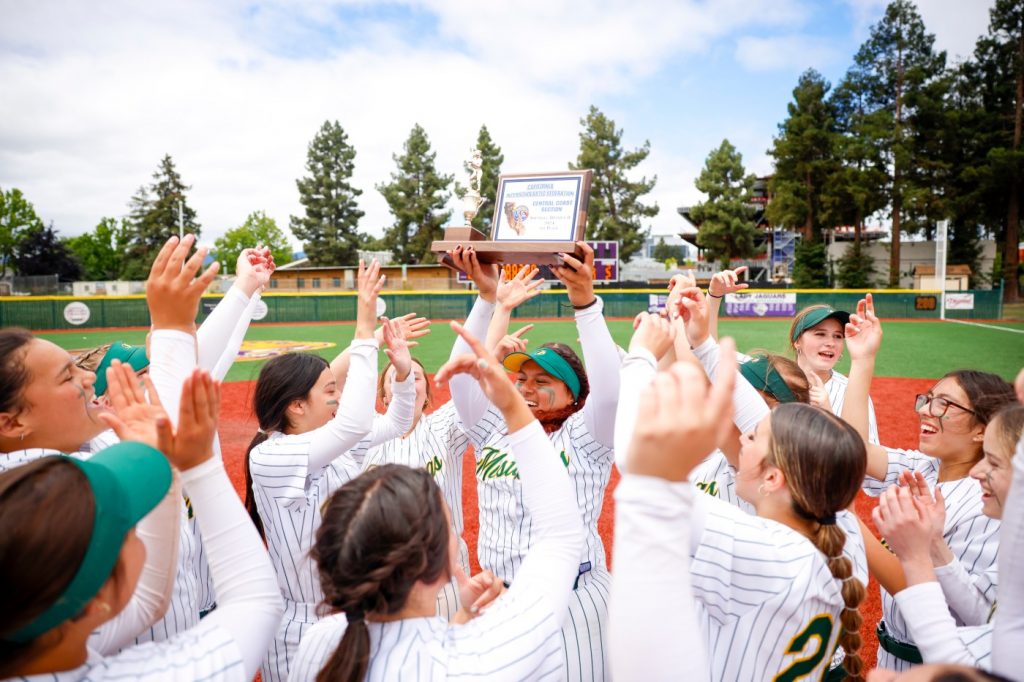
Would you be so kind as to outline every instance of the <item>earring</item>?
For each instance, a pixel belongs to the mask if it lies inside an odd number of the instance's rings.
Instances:
[[[767,493],[764,492],[764,485],[763,483],[759,485],[758,490],[758,494],[763,497],[766,497],[770,495],[770,491]]]
[[[20,441],[22,441],[23,442],[25,438],[25,432],[22,432],[20,436]]]
[[[101,601],[97,603],[101,609],[107,614],[111,613],[112,607],[107,602]]]

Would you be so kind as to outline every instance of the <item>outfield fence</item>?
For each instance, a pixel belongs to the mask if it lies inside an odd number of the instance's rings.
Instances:
[[[144,296],[95,297],[49,296],[45,297],[0,297],[0,325],[25,327],[33,330],[84,329],[111,327],[144,327],[151,324]],[[723,317],[787,317],[806,306],[822,303],[851,312],[867,290],[750,290],[744,304],[726,304],[722,310]],[[350,321],[356,318],[356,295],[352,292],[317,294],[265,294],[266,313],[257,322],[284,323]],[[412,312],[432,319],[465,319],[472,305],[475,291],[404,291],[381,293],[390,317]],[[886,318],[939,319],[939,291],[882,290],[872,291],[878,316]],[[1002,317],[1001,291],[997,290],[975,290],[948,295],[946,317],[956,319],[998,319]],[[605,314],[609,317],[630,317],[657,304],[659,296],[664,297],[665,289],[597,289],[605,303]],[[572,318],[574,313],[563,290],[548,290],[523,304],[514,313],[517,318]],[[203,297],[199,320],[203,319],[220,299],[220,294]]]

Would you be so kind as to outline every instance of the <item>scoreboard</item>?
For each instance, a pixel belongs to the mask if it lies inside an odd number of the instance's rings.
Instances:
[[[594,264],[593,279],[598,282],[619,282],[619,262],[618,258],[619,246],[619,241],[587,241],[588,245],[594,250]],[[507,279],[511,279],[525,266],[520,264],[502,264]],[[541,279],[552,281],[559,281],[548,266],[538,266]],[[457,281],[461,283],[469,283],[469,278],[460,270],[457,274]]]

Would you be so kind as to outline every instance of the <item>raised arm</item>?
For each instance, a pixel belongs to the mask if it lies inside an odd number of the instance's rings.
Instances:
[[[876,356],[881,346],[882,338],[882,327],[874,312],[871,293],[858,303],[857,313],[852,315],[845,329],[847,350],[851,358],[851,367],[841,417],[858,431],[865,443],[867,451],[867,476],[883,481],[887,476],[889,458],[886,450],[870,441],[868,412],[870,387],[873,376]]]
[[[1005,579],[999,587],[999,614],[995,622],[992,657],[993,671],[1011,678],[1024,669],[1024,581]],[[1000,550],[998,564],[1000,574],[1009,577],[1024,564],[1024,436],[1018,443],[1012,462],[1013,479],[1004,511],[1000,531]],[[1018,397],[1024,403],[1024,370],[1017,378]]]
[[[745,282],[739,282],[739,276],[748,270],[748,266],[743,266],[730,270],[725,270],[715,273],[709,282],[708,291],[709,333],[713,338],[718,339],[718,323],[721,304],[725,295],[746,289],[750,286]]]
[[[503,415],[508,431],[509,445],[519,464],[524,503],[531,515],[535,539],[509,592],[525,599],[540,599],[560,623],[565,619],[583,545],[583,526],[567,471],[556,454],[553,445],[510,380],[502,365],[481,343],[458,324],[452,323],[453,328],[473,350],[473,354],[452,359],[437,372],[438,385],[460,373],[477,381],[488,398]],[[485,612],[479,619],[487,619],[490,612]]]
[[[569,299],[574,309],[586,369],[591,391],[583,410],[588,430],[598,442],[609,447],[613,445],[615,417],[619,394],[619,373],[612,370],[619,365],[618,350],[612,338],[603,315],[603,301],[595,295],[593,286],[594,256],[592,248],[584,242],[576,242],[584,257],[583,262],[568,254],[561,254],[564,265],[552,269],[555,274],[566,287]]]
[[[496,296],[499,274],[497,266],[480,264],[472,248],[465,249],[460,246],[448,253],[458,268],[465,272],[478,288],[479,294],[463,326],[476,338],[485,340],[491,318],[495,310]],[[452,377],[449,387],[453,403],[465,430],[469,431],[477,424],[487,411],[490,404],[476,382],[464,375],[457,375]],[[472,353],[471,347],[457,334],[450,355],[451,359]]]
[[[646,417],[637,426],[629,446],[627,471],[616,491],[615,560],[609,619],[610,658],[613,675],[620,679],[669,680],[686,669],[694,680],[709,679],[704,645],[681,647],[678,642],[702,642],[690,582],[691,514],[694,492],[685,481],[692,468],[711,452],[730,424],[732,384],[736,373],[734,354],[730,352],[723,380],[709,390],[698,369],[683,362],[660,374],[640,395],[640,409]]]
[[[401,326],[392,320],[384,319],[382,324],[384,342],[387,347],[385,351],[395,369],[395,374],[392,384],[392,399],[385,414],[374,416],[370,432],[359,444],[356,449],[363,452],[367,449],[393,439],[398,438],[409,432],[413,424],[416,394],[415,377],[412,371],[412,360],[407,339]]]

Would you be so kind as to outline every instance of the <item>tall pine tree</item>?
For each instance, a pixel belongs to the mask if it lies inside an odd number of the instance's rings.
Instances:
[[[922,105],[926,87],[944,72],[945,52],[936,53],[933,48],[934,36],[927,33],[914,4],[909,0],[895,0],[887,6],[884,18],[871,28],[869,37],[855,55],[855,65],[846,76],[851,85],[865,94],[867,110],[861,129],[881,151],[887,172],[886,185],[892,222],[892,245],[890,259],[888,286],[898,286],[900,279],[900,246],[905,216],[904,199],[915,188],[908,173],[916,162],[914,137],[923,133],[912,125],[915,108]]]
[[[476,147],[481,153],[482,165],[481,169],[480,192],[482,202],[471,224],[475,228],[485,234],[490,234],[494,213],[498,181],[504,159],[501,148],[496,145],[491,137],[486,125],[482,125],[480,129],[476,143]],[[455,194],[461,199],[469,189],[456,182]]]
[[[834,204],[825,198],[831,187],[831,181],[841,168],[836,150],[838,138],[834,113],[827,96],[830,86],[820,74],[812,69],[802,74],[793,93],[794,101],[788,105],[788,117],[779,127],[779,134],[769,152],[775,159],[774,174],[770,182],[772,198],[766,209],[766,216],[771,224],[797,228],[805,242],[816,241],[821,237],[822,231],[836,226],[838,217],[831,209]]]
[[[179,234],[179,206],[181,210],[181,223],[185,234],[201,235],[201,228],[196,219],[196,212],[188,205],[186,193],[191,187],[184,184],[170,155],[165,155],[153,177],[153,182],[146,188],[141,188],[130,204],[129,224],[130,232],[122,276],[128,279],[145,279],[147,275],[153,258],[169,237]]]
[[[623,150],[621,141],[623,130],[615,128],[615,123],[592,105],[587,116],[579,121],[584,128],[580,135],[580,151],[575,164],[570,164],[571,169],[592,169],[594,174],[589,203],[586,238],[592,240],[621,240],[620,254],[621,260],[627,260],[642,247],[648,231],[641,223],[643,218],[652,218],[660,212],[657,204],[645,205],[640,200],[654,188],[658,177],[631,180],[629,175],[650,153],[649,140],[633,151]]]
[[[308,175],[295,181],[305,210],[305,216],[291,216],[290,225],[292,233],[304,242],[305,252],[312,265],[353,265],[358,261],[359,242],[358,222],[365,213],[358,208],[357,199],[363,192],[351,185],[356,152],[338,122],[325,121],[308,146],[306,168]]]
[[[707,200],[694,206],[691,210],[691,218],[699,227],[697,239],[698,245],[704,249],[707,261],[720,260],[724,270],[729,268],[729,259],[753,256],[755,249],[755,242],[758,232],[753,220],[756,210],[751,203],[751,194],[756,176],[746,174],[742,161],[742,156],[726,138],[718,148],[712,151],[706,159],[705,167],[695,182],[696,189],[707,195]]]
[[[416,123],[404,145],[402,155],[392,155],[398,170],[392,174],[390,183],[376,185],[388,204],[395,221],[385,232],[384,239],[399,263],[415,263],[432,262],[434,257],[430,250],[431,242],[442,237],[443,227],[451,217],[451,211],[444,210],[450,195],[449,188],[453,181],[453,176],[438,173],[435,166],[436,153],[432,151],[426,132]]]

